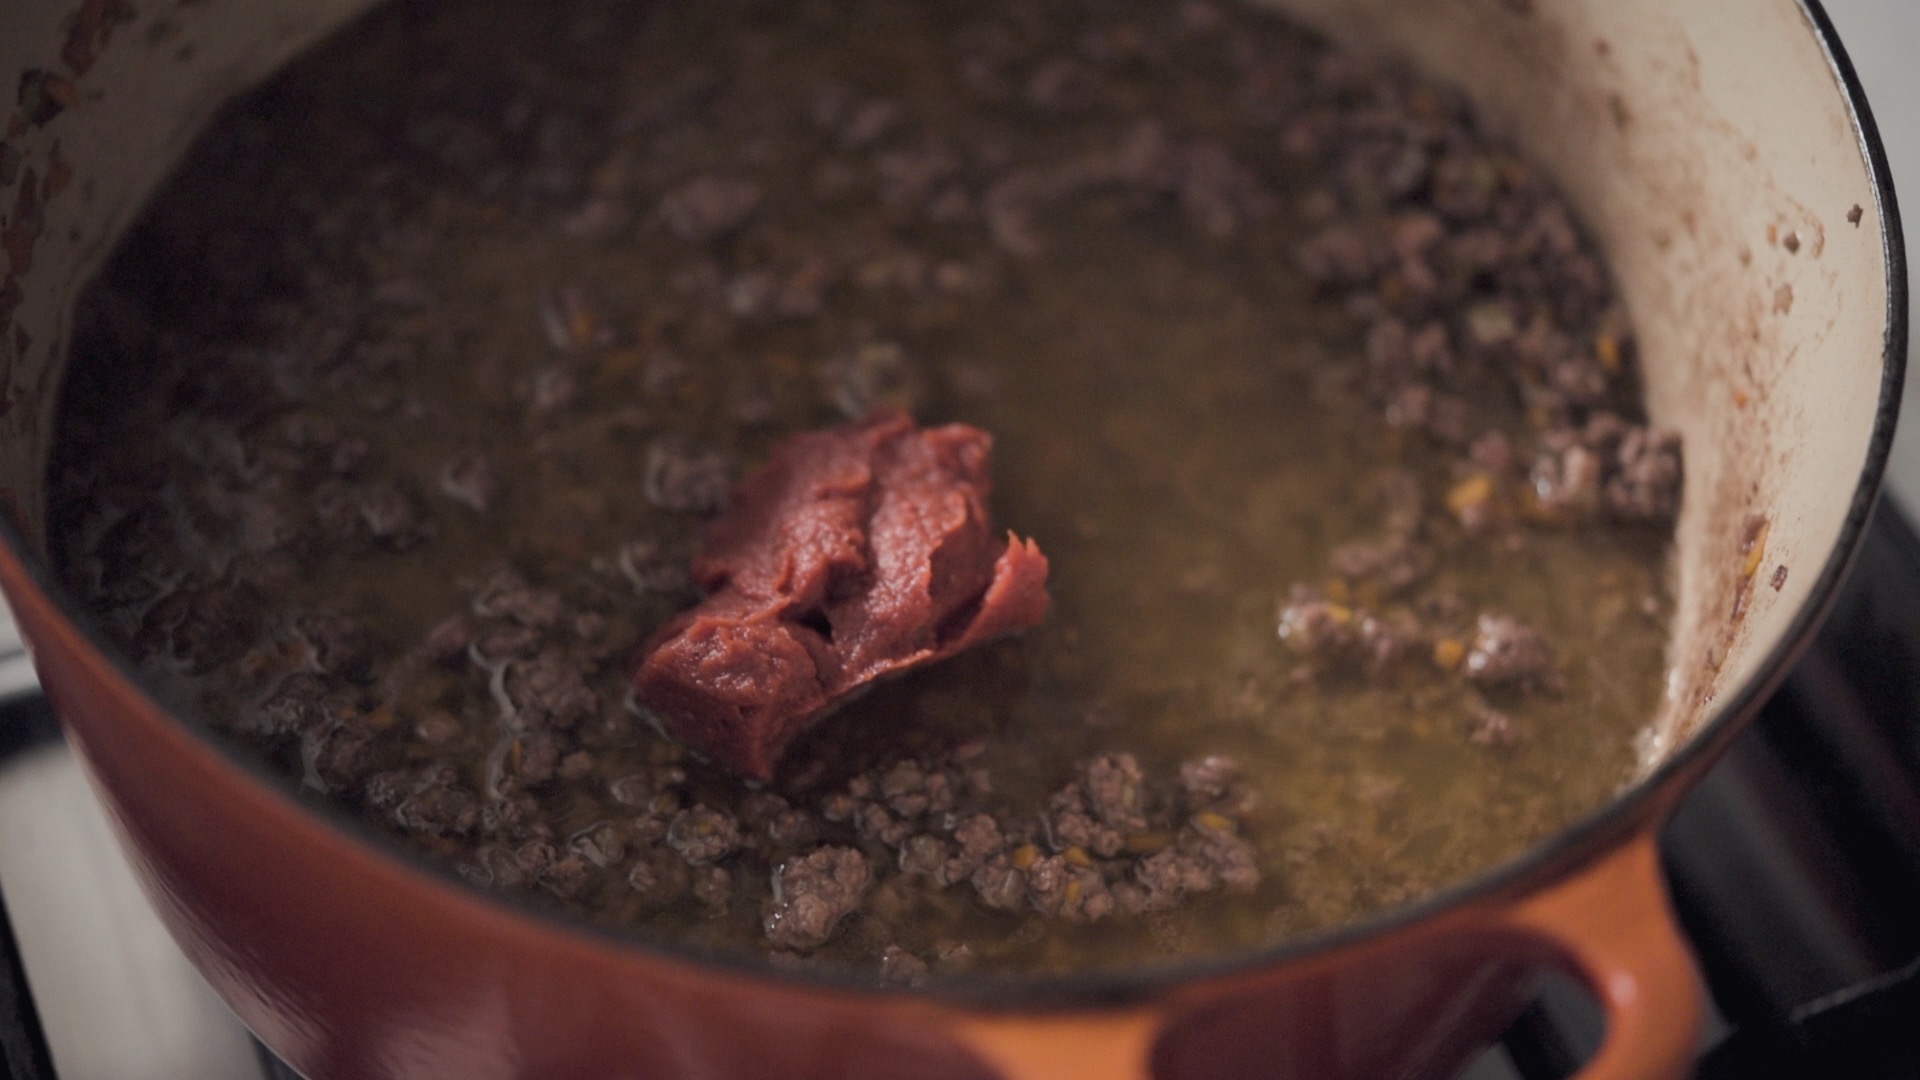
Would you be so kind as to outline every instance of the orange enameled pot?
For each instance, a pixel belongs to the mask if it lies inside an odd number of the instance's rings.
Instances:
[[[1814,0],[1263,0],[1360,47],[1392,51],[1458,85],[1553,173],[1605,248],[1640,333],[1650,413],[1686,438],[1688,483],[1675,549],[1677,607],[1665,704],[1646,729],[1642,777],[1608,806],[1517,860],[1413,906],[1316,938],[1199,966],[1100,977],[951,981],[916,990],[879,990],[598,935],[466,890],[356,825],[305,803],[207,738],[203,720],[166,712],[103,643],[44,561],[44,473],[72,306],[79,288],[213,107],[375,0],[214,0],[162,8],[135,0],[17,0],[0,11],[0,71],[23,91],[5,132],[0,188],[0,492],[8,509],[0,577],[50,693],[166,923],[212,984],[267,1045],[315,1080],[352,1077],[1352,1077],[1445,1075],[1511,1018],[1539,971],[1559,967],[1587,983],[1606,1006],[1610,1031],[1588,1077],[1684,1076],[1701,1001],[1696,974],[1667,906],[1652,838],[1679,798],[1749,717],[1812,632],[1867,524],[1890,440],[1906,345],[1903,249],[1884,160],[1856,81]],[[1787,568],[1776,589],[1753,587],[1759,566]],[[1764,518],[1759,558],[1740,547]]]

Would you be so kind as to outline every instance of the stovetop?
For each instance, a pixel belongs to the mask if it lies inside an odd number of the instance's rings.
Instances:
[[[1676,906],[1705,972],[1714,1008],[1696,1070],[1697,1080],[1920,1079],[1920,625],[1920,539],[1897,504],[1920,509],[1920,377],[1912,378],[1889,483],[1896,500],[1884,503],[1831,620],[1783,688],[1686,802],[1662,839]],[[139,892],[43,700],[17,694],[33,677],[0,610],[0,1080],[291,1080],[295,1075],[258,1048],[174,948]],[[1911,0],[1824,0],[1868,91],[1908,207],[1920,209],[1920,66],[1910,63],[1911,45],[1920,39],[1920,5]],[[1580,990],[1564,981],[1552,983],[1515,1026],[1466,1071],[1467,1080],[1540,1080],[1569,1076],[1601,1040],[1601,1018]]]
[[[1696,1073],[1699,1080],[1794,1080],[1835,1077],[1882,1080],[1920,1076],[1920,851],[1920,535],[1894,505],[1884,504],[1826,627],[1760,716],[1689,798],[1663,836],[1663,854],[1677,909],[1705,971],[1715,1012]],[[88,1002],[47,1001],[40,988],[71,998],[71,984],[37,977],[29,993],[21,955],[40,976],[57,960],[35,954],[46,942],[10,929],[46,926],[46,911],[0,913],[0,1063],[3,1080],[106,1080],[192,1076],[207,1080],[286,1080],[294,1075],[251,1044],[176,953],[150,937],[150,913],[126,900],[123,865],[109,861],[7,893],[39,905],[57,901],[64,924],[91,924],[100,939],[66,937],[65,948],[108,952],[127,978],[90,987]],[[71,766],[44,700],[29,696],[0,711],[0,796],[0,853],[7,833],[37,828],[28,810],[67,823],[99,812],[80,788],[59,786]],[[1567,1077],[1599,1043],[1602,1022],[1583,993],[1567,981],[1553,983],[1506,1036],[1468,1069],[1469,1080]],[[0,861],[0,877],[49,865],[16,854]],[[119,1009],[112,1025],[84,1023]]]

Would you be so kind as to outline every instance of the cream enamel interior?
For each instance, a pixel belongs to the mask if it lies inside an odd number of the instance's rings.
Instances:
[[[1642,738],[1649,768],[1685,742],[1759,665],[1805,603],[1842,528],[1867,456],[1880,395],[1888,290],[1875,193],[1838,81],[1796,0],[1263,0],[1358,46],[1403,55],[1459,85],[1557,177],[1605,248],[1639,330],[1652,416],[1684,432],[1688,482],[1676,557],[1678,608],[1665,707]],[[375,0],[211,1],[144,7],[101,48],[98,62],[75,82],[82,100],[49,123],[8,140],[43,178],[56,148],[74,180],[48,201],[30,269],[16,275],[22,299],[0,346],[0,490],[25,512],[28,534],[40,542],[44,468],[70,311],[79,289],[215,107]],[[0,10],[0,68],[14,81],[27,70],[57,69],[70,0],[27,0]],[[1741,539],[1762,516],[1769,523],[1750,587]],[[0,186],[0,212],[14,213],[18,185]]]
[[[1555,175],[1606,252],[1639,333],[1650,415],[1683,433],[1687,475],[1675,564],[1677,608],[1664,707],[1641,738],[1642,768],[1651,768],[1705,725],[1718,702],[1755,674],[1805,603],[1841,530],[1868,453],[1880,394],[1888,288],[1871,177],[1835,76],[1800,6],[1788,0],[1605,0],[1431,0],[1267,0],[1361,47],[1385,48],[1457,83]],[[1756,557],[1742,549],[1764,520]]]

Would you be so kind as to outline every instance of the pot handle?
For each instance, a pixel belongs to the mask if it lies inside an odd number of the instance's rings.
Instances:
[[[1150,1056],[1153,1043],[1163,1028],[1165,1018],[1152,1008],[1111,1014],[1077,1017],[1021,1017],[1016,1015],[968,1018],[950,1026],[951,1033],[1002,1080],[1151,1080]]]
[[[1517,902],[1503,917],[1505,927],[1533,938],[1549,950],[1550,960],[1581,981],[1598,998],[1606,1018],[1606,1036],[1598,1053],[1577,1075],[1576,1080],[1680,1080],[1691,1075],[1701,1029],[1704,992],[1695,962],[1670,907],[1659,861],[1655,829],[1645,829],[1626,843],[1546,889]]]
[[[1653,829],[1648,829],[1544,889],[1494,914],[1492,930],[1521,937],[1545,960],[1580,980],[1599,998],[1608,1024],[1604,1044],[1575,1080],[1683,1080],[1691,1076],[1703,1011],[1703,992],[1696,966],[1668,903]],[[1166,1019],[1153,1007],[1088,1016],[1025,1017],[1009,1015],[963,1018],[948,1024],[949,1033],[1006,1080],[1150,1080],[1153,1044]]]

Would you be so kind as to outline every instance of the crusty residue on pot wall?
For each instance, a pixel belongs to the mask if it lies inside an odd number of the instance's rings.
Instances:
[[[0,321],[0,424],[24,434],[36,429],[30,408],[13,415],[22,397],[46,385],[44,377],[36,378],[29,351],[41,343],[42,366],[57,344],[57,337],[38,342],[22,311],[37,249],[48,229],[49,207],[69,193],[76,174],[53,127],[62,115],[85,104],[83,80],[118,28],[134,17],[133,8],[122,0],[86,0],[66,17],[64,38],[46,67],[27,67],[17,78],[15,101],[0,132],[0,184],[8,188],[0,206]],[[38,499],[23,499],[19,483],[0,484],[0,506],[19,526],[38,534]]]
[[[84,0],[70,6],[29,1],[0,5],[0,87],[12,87],[12,100],[0,103],[0,297],[0,504],[35,547],[43,546],[46,463],[72,305],[117,236],[207,118],[222,102],[373,2],[369,0],[315,0],[298,4],[260,4],[226,0]]]

